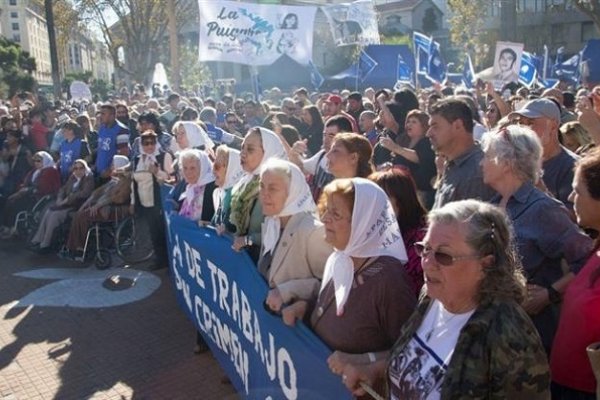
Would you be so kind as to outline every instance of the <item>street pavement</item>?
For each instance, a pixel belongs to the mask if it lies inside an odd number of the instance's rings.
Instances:
[[[56,255],[39,256],[27,250],[23,242],[0,240],[0,400],[141,399],[238,399],[232,386],[221,382],[224,374],[210,353],[194,355],[195,330],[178,306],[167,270],[145,271],[143,265],[121,268],[118,264],[104,272],[77,262],[60,260]]]

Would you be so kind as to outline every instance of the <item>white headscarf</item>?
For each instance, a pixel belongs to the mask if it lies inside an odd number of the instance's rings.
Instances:
[[[254,176],[259,175],[262,167],[270,158],[276,158],[284,160],[288,159],[286,150],[278,136],[272,131],[268,129],[259,127],[261,138],[263,151],[264,153],[261,161],[257,167],[250,173],[245,173],[236,186],[240,187],[250,181],[251,181]]]
[[[298,167],[288,161],[273,159],[263,165],[261,172],[261,178],[266,171],[279,167],[286,168],[289,178],[288,196],[281,212],[276,215],[266,217],[262,227],[264,248],[263,254],[274,250],[280,236],[281,226],[280,217],[290,216],[302,212],[314,212],[316,208],[311,192],[304,175]]]
[[[32,182],[36,181],[41,171],[46,168],[54,167],[55,165],[54,161],[52,157],[48,152],[44,151],[39,151],[34,155],[41,158],[42,162],[42,163],[41,167],[35,170],[32,175]]]
[[[196,123],[189,121],[181,121],[176,123],[173,130],[173,133],[176,134],[176,130],[179,126],[183,126],[190,148],[196,148],[200,146],[204,146],[207,151],[212,151],[214,146],[214,142],[210,138],[203,128]],[[178,147],[177,141],[172,141],[175,151],[179,151],[184,150]]]
[[[190,184],[189,182],[186,186],[186,189],[180,196],[179,200],[183,200],[187,198],[194,198],[194,187],[201,187],[215,180],[213,172],[212,164],[207,154],[203,151],[196,149],[185,149],[180,155],[180,159],[182,162],[184,157],[185,159],[186,154],[193,154],[199,159],[200,175],[196,183]]]
[[[332,278],[334,284],[337,315],[341,316],[353,283],[354,273],[354,265],[351,257],[362,257],[391,256],[403,262],[407,262],[407,255],[402,236],[391,204],[386,194],[378,185],[364,178],[352,178],[354,189],[354,205],[352,213],[351,230],[349,241],[345,249],[335,249],[327,260],[321,287],[321,292]]]
[[[73,166],[75,166],[75,164],[80,164],[83,166],[85,173],[84,172],[84,177],[92,174],[92,172],[88,165],[86,161],[82,159],[78,159],[73,162]],[[72,187],[72,191],[78,188],[80,183],[83,178],[78,178],[73,172],[72,174],[75,178],[75,182]]]
[[[114,155],[113,158],[113,166],[115,170],[122,169],[124,169],[130,166],[130,164],[129,160],[126,156],[120,155]]]
[[[226,190],[232,188],[242,177],[244,173],[240,163],[240,152],[237,150],[232,148],[228,148],[228,156],[227,169],[223,185],[214,189],[213,194],[213,203],[215,210],[219,207],[224,198]]]

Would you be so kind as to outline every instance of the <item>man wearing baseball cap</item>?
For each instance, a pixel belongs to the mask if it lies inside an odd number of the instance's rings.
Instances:
[[[527,102],[522,108],[509,114],[509,120],[528,126],[539,136],[543,149],[543,181],[549,192],[571,210],[573,209],[573,203],[568,199],[572,190],[573,172],[574,165],[579,157],[562,146],[559,140],[559,131],[561,115],[559,105],[553,100],[546,98],[538,98]]]
[[[346,113],[343,109],[343,100],[341,96],[335,94],[331,94],[325,99],[326,111],[326,115],[327,119],[340,115],[348,119],[351,124],[353,133],[359,133],[358,123],[350,114]]]

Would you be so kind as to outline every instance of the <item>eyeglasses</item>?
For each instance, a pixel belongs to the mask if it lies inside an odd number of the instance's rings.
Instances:
[[[42,162],[42,160],[40,159],[33,159],[33,162]]]
[[[144,146],[148,146],[157,144],[156,143],[156,141],[143,141],[142,144]]]
[[[413,245],[419,257],[423,258],[428,257],[430,253],[433,253],[434,259],[437,263],[443,266],[449,266],[453,265],[457,261],[468,259],[478,259],[482,257],[480,255],[476,255],[454,256],[441,251],[435,251],[431,248],[427,246],[424,242],[418,242]]]

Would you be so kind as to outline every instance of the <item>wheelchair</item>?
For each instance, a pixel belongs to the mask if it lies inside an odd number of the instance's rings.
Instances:
[[[55,195],[45,195],[38,200],[31,209],[32,210],[21,211],[16,215],[13,227],[13,230],[16,234],[18,238],[26,240],[28,243],[35,234],[46,209],[50,206],[55,198]]]

